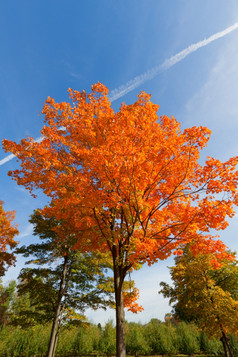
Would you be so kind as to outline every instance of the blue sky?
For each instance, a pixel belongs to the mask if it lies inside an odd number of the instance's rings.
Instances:
[[[39,137],[43,121],[40,115],[43,103],[48,95],[59,101],[68,101],[67,88],[89,91],[92,84],[99,81],[105,84],[111,91],[133,79],[160,65],[192,44],[197,43],[229,27],[238,22],[238,0],[211,0],[202,2],[198,0],[163,1],[159,0],[67,0],[21,0],[3,0],[0,4],[0,37],[1,41],[0,62],[0,103],[1,137],[17,141],[29,135],[35,138]],[[174,115],[183,127],[198,125],[204,125],[212,130],[212,136],[203,156],[209,155],[224,160],[238,154],[238,29],[233,31],[190,54],[179,62],[148,80],[112,103],[113,108],[117,111],[121,102],[132,103],[136,100],[139,92],[144,90],[152,95],[152,101],[160,105],[159,115]],[[41,195],[35,200],[21,187],[19,187],[6,175],[9,170],[17,168],[17,163],[14,159],[0,165],[0,200],[5,201],[5,210],[16,210],[16,221],[19,225],[21,243],[27,244],[33,241],[32,232],[28,219],[34,208],[41,207],[47,200]],[[144,266],[142,270],[135,273],[134,278],[140,291],[141,301],[145,309],[143,313],[137,315],[127,314],[126,318],[130,320],[146,322],[153,318],[163,319],[165,313],[170,311],[167,302],[158,293],[160,281],[169,279],[167,265],[173,265],[173,259],[149,267]],[[230,248],[238,251],[238,220],[235,216],[227,230],[221,233],[221,237]],[[89,319],[103,323],[115,315],[113,311],[105,312],[88,312]],[[16,278],[24,262],[20,259],[16,267],[9,269],[4,281]],[[7,156],[0,148],[0,161]]]

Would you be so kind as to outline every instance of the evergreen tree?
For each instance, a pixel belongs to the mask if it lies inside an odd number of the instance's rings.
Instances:
[[[105,289],[108,279],[105,275],[107,268],[107,258],[105,254],[89,253],[81,254],[73,249],[75,241],[75,237],[66,231],[65,242],[60,242],[54,227],[60,228],[61,223],[53,218],[48,218],[35,211],[30,220],[34,227],[34,234],[40,237],[40,242],[19,248],[15,251],[25,257],[34,256],[26,264],[33,263],[39,267],[22,269],[19,276],[18,293],[21,296],[29,296],[30,300],[30,307],[21,312],[20,316],[15,320],[17,324],[21,324],[21,316],[25,322],[27,317],[34,316],[34,320],[38,323],[44,323],[48,321],[53,321],[50,341],[48,355],[50,357],[54,356],[59,332],[62,325],[68,322],[75,323],[80,322],[86,318],[81,313],[88,307],[94,308],[112,306],[110,292]],[[65,229],[65,225],[62,224],[62,230]]]

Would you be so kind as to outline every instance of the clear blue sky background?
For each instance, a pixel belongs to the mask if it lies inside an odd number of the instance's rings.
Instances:
[[[2,0],[0,6],[0,100],[1,139],[6,138],[16,141],[29,135],[34,138],[39,137],[43,118],[39,115],[46,97],[50,96],[59,101],[68,99],[67,88],[89,91],[92,84],[99,81],[112,90],[152,68],[160,65],[167,59],[189,46],[227,28],[238,21],[238,0],[211,0],[207,1],[193,0],[168,1],[156,0],[33,0]],[[188,56],[183,60],[113,103],[113,108],[117,110],[121,102],[131,103],[135,101],[139,92],[144,90],[152,95],[152,100],[160,105],[159,115],[174,115],[184,127],[204,125],[212,130],[212,137],[204,154],[224,160],[238,154],[238,29],[226,36],[211,43]],[[6,175],[9,170],[17,168],[17,163],[14,159],[0,166],[0,199],[4,201],[6,210],[16,210],[16,221],[19,225],[20,233],[19,239],[21,243],[27,244],[33,241],[32,228],[28,223],[28,219],[34,208],[41,207],[46,201],[42,195],[36,201],[21,187],[19,187]],[[135,316],[130,313],[126,315],[128,320],[146,322],[153,318],[163,319],[165,313],[170,311],[167,302],[158,293],[160,281],[169,279],[167,265],[172,265],[174,260],[170,259],[135,273],[134,278],[139,289],[144,312]],[[221,237],[230,248],[238,251],[238,220],[235,216],[227,230],[221,233]],[[90,320],[103,323],[115,315],[113,311],[105,312],[88,313]],[[15,279],[24,263],[20,258],[17,266],[10,269],[3,281]],[[0,161],[7,155],[0,148]]]

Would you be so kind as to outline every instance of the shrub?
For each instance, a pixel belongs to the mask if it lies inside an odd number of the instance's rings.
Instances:
[[[150,353],[150,349],[149,344],[147,340],[144,335],[144,328],[141,324],[135,323],[129,323],[126,328],[127,332],[126,337],[126,350],[128,354],[132,354],[136,356],[139,354],[141,354],[145,355]]]
[[[201,331],[199,341],[200,339],[200,348],[201,352],[208,354],[214,354],[215,356],[219,355],[223,353],[222,343],[218,340],[214,338],[208,338],[208,336],[204,333],[206,332]]]
[[[177,333],[178,348],[180,353],[184,354],[191,355],[195,353],[199,353],[200,351],[199,332],[198,328],[194,325],[192,324],[188,324],[184,322],[180,322],[176,327]]]
[[[116,353],[116,333],[115,328],[112,321],[109,321],[101,331],[98,347],[99,347],[99,352],[103,354],[106,354],[107,356],[112,355]]]

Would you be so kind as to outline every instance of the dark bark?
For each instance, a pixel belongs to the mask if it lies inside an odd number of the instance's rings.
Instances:
[[[226,342],[223,336],[222,335],[221,339],[220,339],[223,345],[223,346],[225,357],[230,357],[229,354],[229,353]]]
[[[112,250],[113,258],[114,280],[115,297],[116,307],[116,356],[119,357],[126,357],[125,338],[125,316],[124,309],[123,294],[123,290],[122,288],[125,277],[125,273],[123,268],[122,267],[118,262],[117,257],[116,246],[113,246],[113,252]]]
[[[233,357],[233,353],[230,347],[227,336],[226,335],[223,330],[222,326],[220,326],[222,334],[221,341],[222,342],[225,355],[225,357]]]
[[[48,350],[47,357],[54,357],[56,347],[58,331],[58,327],[62,301],[65,291],[64,287],[66,279],[68,262],[68,255],[66,254],[64,258],[63,270],[61,279],[60,283],[60,287],[59,289],[57,303],[53,322],[52,324],[51,333]]]

